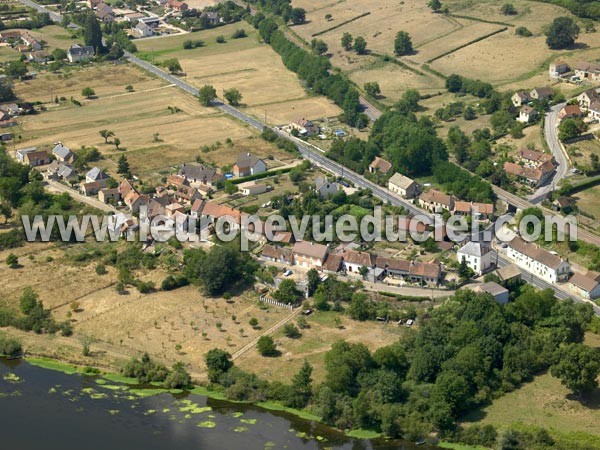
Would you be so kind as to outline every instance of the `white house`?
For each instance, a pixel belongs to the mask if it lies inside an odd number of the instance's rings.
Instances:
[[[295,242],[293,249],[293,257],[296,265],[308,268],[321,268],[327,258],[329,250],[328,246],[307,241]]]
[[[327,178],[319,176],[315,180],[315,190],[321,198],[326,199],[335,194],[339,191],[340,187],[338,183],[334,182],[330,182]]]
[[[356,275],[360,274],[361,267],[365,267],[371,269],[374,264],[374,259],[370,253],[352,250],[346,250],[343,255],[343,268],[346,272],[351,273]]]
[[[83,61],[86,61],[94,57],[94,48],[91,46],[82,46],[78,44],[75,44],[71,46],[67,52],[67,57],[70,63],[75,63]]]
[[[142,21],[138,21],[134,29],[135,34],[141,38],[145,37],[149,37],[154,35],[154,28]]]
[[[254,155],[250,153],[243,153],[238,156],[237,161],[233,168],[234,175],[238,177],[243,177],[262,173],[266,171],[266,165],[264,161]]]
[[[493,256],[490,246],[484,243],[471,241],[458,250],[457,255],[457,259],[459,263],[466,262],[467,266],[471,268],[477,275],[481,275],[489,270],[494,265]]]
[[[419,193],[419,188],[417,183],[413,180],[399,173],[395,173],[388,181],[388,189],[392,192],[396,193],[405,198],[412,198],[416,197]]]
[[[558,78],[563,74],[569,72],[570,68],[568,64],[562,61],[558,61],[551,63],[549,66],[549,74],[550,78]]]
[[[576,272],[571,278],[568,285],[570,290],[583,298],[591,300],[600,298],[600,274],[589,273],[585,275]]]
[[[520,110],[518,119],[516,120],[522,123],[529,123],[535,121],[538,115],[538,112],[533,108],[527,105],[523,105]]]
[[[242,193],[242,194],[246,196],[253,195],[258,195],[263,193],[269,191],[271,187],[269,185],[265,184],[256,183],[255,181],[249,181],[249,182],[238,184],[238,188]]]
[[[507,256],[520,267],[526,271],[550,283],[555,283],[559,281],[563,281],[567,279],[571,268],[570,263],[551,253],[533,244],[525,241],[520,237],[516,237],[508,244],[507,251]]]

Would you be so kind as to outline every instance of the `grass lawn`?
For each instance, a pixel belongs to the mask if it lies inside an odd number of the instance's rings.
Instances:
[[[596,186],[578,193],[573,196],[577,199],[576,203],[580,210],[596,218],[600,218],[600,186]]]

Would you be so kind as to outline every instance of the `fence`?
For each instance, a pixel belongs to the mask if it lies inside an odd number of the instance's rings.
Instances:
[[[270,296],[266,295],[261,295],[260,297],[260,301],[264,302],[264,303],[283,308],[290,310],[292,310],[293,308],[294,307],[290,304],[285,304],[277,301],[271,298]]]

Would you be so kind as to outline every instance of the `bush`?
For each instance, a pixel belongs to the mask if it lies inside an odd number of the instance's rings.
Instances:
[[[98,264],[95,270],[97,275],[105,275],[107,272],[106,268],[104,264]]]
[[[260,355],[269,357],[277,355],[276,345],[273,339],[269,336],[261,336],[257,343],[257,348]]]
[[[293,339],[296,339],[302,336],[298,328],[292,323],[288,323],[284,325],[283,330],[284,333],[286,337]]]
[[[247,37],[246,31],[243,29],[238,29],[232,34],[232,38],[235,39],[243,38]]]
[[[8,337],[4,335],[0,335],[0,355],[11,357],[15,357],[21,354],[22,350],[21,343],[17,340],[13,338]]]

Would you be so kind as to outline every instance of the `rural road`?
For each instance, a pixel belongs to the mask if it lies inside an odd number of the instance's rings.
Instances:
[[[555,174],[551,180],[528,197],[529,202],[533,204],[538,204],[549,194],[556,188],[561,180],[568,175],[570,163],[567,156],[558,138],[558,113],[566,103],[562,103],[557,105],[552,106],[550,110],[546,115],[544,125],[544,135],[547,143],[558,165]]]
[[[113,213],[119,212],[113,207],[100,201],[96,198],[83,195],[76,190],[68,187],[56,181],[48,180],[46,183],[49,188],[48,190],[60,193],[67,193],[76,200],[89,205],[95,208],[106,212]]]

